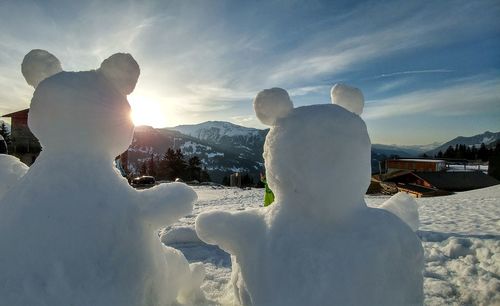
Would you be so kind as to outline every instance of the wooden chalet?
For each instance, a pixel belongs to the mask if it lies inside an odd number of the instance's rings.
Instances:
[[[446,169],[446,160],[422,159],[393,159],[386,161],[386,172],[389,173],[394,171],[403,170],[409,170],[417,172],[435,172],[442,171]]]
[[[37,138],[33,135],[28,126],[28,119],[29,109],[25,109],[23,110],[3,115],[3,117],[11,118],[11,144],[9,148],[9,152],[20,159],[20,160],[28,165],[31,165],[39,154],[41,150],[40,144]]]

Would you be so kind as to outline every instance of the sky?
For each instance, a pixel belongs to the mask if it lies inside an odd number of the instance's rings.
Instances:
[[[129,97],[137,122],[162,127],[216,120],[228,121],[249,127],[266,128],[256,119],[251,102],[260,89],[281,87],[289,91],[295,107],[313,104],[330,103],[330,88],[336,83],[343,83],[360,88],[365,95],[365,108],[362,116],[366,122],[373,143],[409,145],[447,141],[458,136],[470,136],[487,131],[500,132],[500,8],[500,1],[224,1],[217,0],[193,1],[0,1],[0,115],[28,107],[33,91],[21,74],[20,65],[25,54],[32,49],[45,49],[59,58],[65,71],[96,70],[104,59],[117,52],[131,53],[140,65],[141,73],[136,89]]]

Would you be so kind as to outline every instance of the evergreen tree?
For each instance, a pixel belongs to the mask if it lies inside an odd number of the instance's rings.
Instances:
[[[481,159],[483,161],[487,161],[489,157],[490,153],[488,149],[487,149],[485,144],[483,143],[482,143],[478,151],[478,159]]]
[[[196,156],[192,156],[188,161],[187,170],[187,179],[190,180],[196,180],[201,181],[201,166],[200,168],[201,163],[200,159]]]
[[[154,158],[154,157],[153,153],[147,163],[147,174],[156,178],[157,174],[157,167],[156,162]]]
[[[242,175],[241,182],[242,187],[254,186],[254,181],[252,177],[247,173],[246,173]]]
[[[210,182],[211,180],[210,176],[206,170],[204,169],[201,170],[200,178],[200,182]]]
[[[142,176],[147,174],[147,166],[146,162],[143,162],[140,167],[139,170],[139,175],[141,175]]]
[[[175,151],[169,147],[163,157],[163,159],[160,163],[160,171],[161,175],[165,178],[169,180],[174,180],[177,178],[186,179],[186,168],[187,166],[184,160],[184,157],[180,149]]]
[[[491,151],[491,155],[489,158],[488,170],[488,174],[494,177],[499,180],[500,180],[500,143],[497,143],[495,148]]]
[[[3,121],[0,125],[0,134],[4,139],[7,145],[11,144],[11,141],[10,134],[9,130],[7,126]]]
[[[454,148],[450,145],[446,150],[443,155],[443,157],[448,158],[454,158],[455,156],[455,152],[456,152]]]

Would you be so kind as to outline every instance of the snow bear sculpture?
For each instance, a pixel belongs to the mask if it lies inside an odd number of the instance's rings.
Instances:
[[[269,207],[237,212],[212,211],[200,215],[196,221],[196,230],[201,239],[210,244],[216,244],[232,255],[233,263],[232,282],[236,298],[243,305],[267,306],[342,305],[421,305],[423,301],[423,249],[419,240],[410,227],[393,214],[385,210],[367,207],[363,197],[370,182],[370,141],[365,123],[358,114],[362,111],[364,101],[361,92],[344,85],[340,85],[331,93],[335,104],[314,105],[294,108],[287,92],[279,88],[264,90],[257,95],[254,101],[255,111],[261,122],[271,126],[264,145],[264,155],[268,183],[276,196],[276,202]],[[344,92],[336,95],[340,87]]]
[[[0,202],[0,305],[98,305],[163,306],[187,299],[188,291],[196,291],[203,279],[203,269],[199,266],[189,266],[182,253],[162,245],[155,231],[161,226],[170,224],[191,212],[197,194],[189,187],[180,183],[162,184],[140,192],[129,186],[126,179],[120,176],[113,165],[114,158],[126,150],[131,142],[134,128],[130,118],[130,108],[126,96],[133,91],[139,75],[139,66],[130,54],[115,54],[102,62],[100,69],[80,72],[63,72],[57,58],[44,50],[33,50],[23,59],[22,70],[27,82],[35,87],[29,114],[29,127],[39,139],[43,149],[39,157],[19,183],[9,189]]]

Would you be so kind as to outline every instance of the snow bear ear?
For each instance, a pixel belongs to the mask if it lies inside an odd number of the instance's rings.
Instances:
[[[62,71],[62,68],[59,60],[55,56],[48,52],[44,50],[38,49],[34,49],[29,52],[24,58],[21,67],[22,73],[27,83],[35,88],[37,87],[39,83],[45,79]]]
[[[121,94],[126,95],[130,94],[134,90],[140,73],[140,69],[138,64],[135,60],[130,54],[124,53],[116,53],[103,61],[99,69],[100,72],[110,81],[114,84],[116,88]]]
[[[335,84],[331,90],[331,99],[333,104],[339,105],[352,112],[358,114],[356,115],[361,115],[364,105],[364,97],[360,89],[343,84]]]
[[[291,100],[287,91],[283,89],[279,88],[273,88],[269,89],[266,89],[258,93],[253,102],[254,109],[257,117],[263,124],[273,126],[278,118],[282,118],[288,115],[293,109],[293,103]]]

